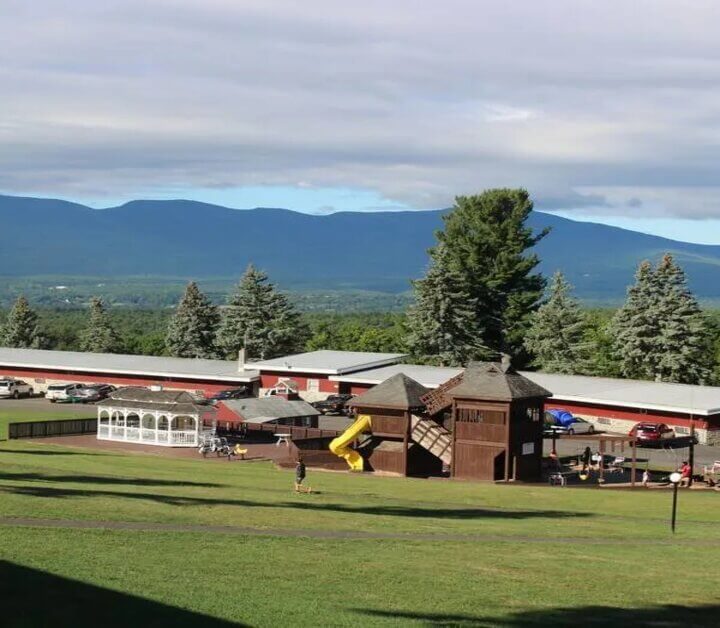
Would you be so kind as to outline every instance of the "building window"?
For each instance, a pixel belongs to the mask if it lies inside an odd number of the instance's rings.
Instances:
[[[317,379],[307,379],[306,386],[306,390],[309,392],[319,392],[319,380]]]

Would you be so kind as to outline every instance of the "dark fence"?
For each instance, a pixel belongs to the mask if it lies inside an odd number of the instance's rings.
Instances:
[[[278,433],[291,435],[292,440],[298,440],[319,438],[336,437],[343,433],[342,431],[282,425],[270,424],[253,424],[247,423],[248,432],[266,432],[272,434]]]
[[[8,439],[14,439],[37,438],[96,433],[97,431],[97,418],[91,419],[77,419],[15,423],[8,424]]]

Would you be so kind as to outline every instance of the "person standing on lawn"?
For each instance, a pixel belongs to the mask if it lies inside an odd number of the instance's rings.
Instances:
[[[302,457],[299,457],[296,464],[295,473],[295,491],[307,493],[311,492],[311,488],[307,487],[301,485],[305,479],[306,475],[306,468]]]

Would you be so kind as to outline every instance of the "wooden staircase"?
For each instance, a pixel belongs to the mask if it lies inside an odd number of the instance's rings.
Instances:
[[[423,418],[416,415],[411,415],[411,439],[437,457],[447,465],[451,465],[452,451],[452,438],[450,432],[440,425],[431,419]]]

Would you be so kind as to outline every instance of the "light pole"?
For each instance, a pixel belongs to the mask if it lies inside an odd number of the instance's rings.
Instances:
[[[676,523],[677,499],[678,489],[679,484],[681,480],[681,474],[677,472],[673,472],[670,476],[670,481],[673,485],[672,515],[671,516],[671,529],[673,533],[675,533]]]

